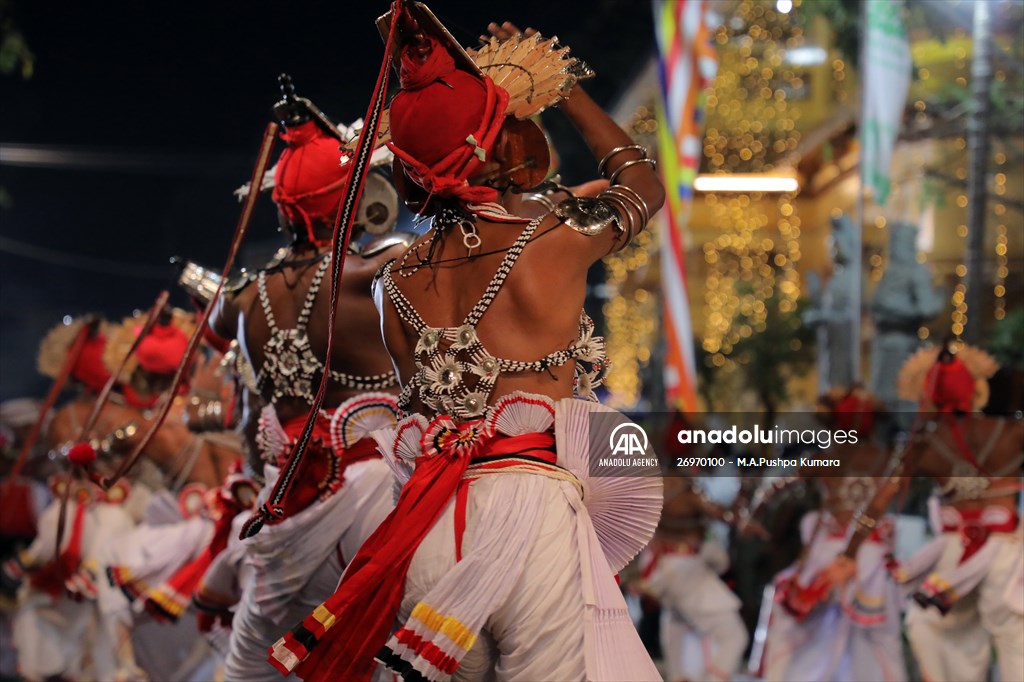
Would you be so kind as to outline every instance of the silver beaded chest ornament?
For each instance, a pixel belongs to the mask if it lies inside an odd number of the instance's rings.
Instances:
[[[331,260],[329,254],[318,266],[293,329],[282,329],[278,327],[271,307],[266,285],[266,273],[261,271],[257,278],[258,297],[271,333],[270,338],[263,347],[264,363],[258,379],[258,386],[263,393],[270,383],[274,403],[287,396],[303,399],[308,405],[314,402],[313,386],[319,384],[319,377],[326,367],[312,350],[307,331],[308,323],[316,297]],[[395,372],[366,376],[353,375],[329,369],[330,380],[340,387],[363,391],[379,390],[397,384]]]
[[[509,249],[481,298],[458,327],[433,327],[426,324],[396,284],[391,271],[394,260],[385,263],[381,272],[384,288],[402,320],[415,330],[419,338],[414,351],[417,371],[403,389],[398,404],[407,410],[415,391],[426,406],[440,414],[463,420],[479,418],[485,415],[496,380],[504,373],[542,372],[573,360],[577,361],[574,380],[574,391],[579,397],[596,400],[594,389],[602,384],[607,369],[604,338],[594,335],[594,324],[585,312],[581,312],[579,337],[566,347],[534,361],[517,361],[496,357],[487,351],[477,334],[476,327],[500,290],[516,261],[540,223],[537,219],[528,225]],[[435,224],[434,230],[445,228]]]

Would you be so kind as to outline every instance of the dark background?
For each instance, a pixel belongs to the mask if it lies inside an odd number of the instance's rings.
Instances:
[[[219,269],[240,210],[231,192],[249,177],[263,129],[278,95],[276,76],[283,71],[291,74],[299,94],[310,98],[332,118],[346,123],[364,115],[384,49],[372,21],[390,7],[384,0],[337,2],[104,3],[100,8],[81,2],[0,2],[6,16],[24,36],[35,57],[33,77],[0,76],[0,146],[11,152],[23,145],[52,153],[52,159],[27,163],[6,154],[0,162],[0,185],[9,197],[0,211],[0,399],[44,393],[48,384],[34,369],[38,342],[63,316],[95,311],[116,318],[150,305],[160,289],[169,288],[178,304],[186,302],[174,285],[176,272],[168,257],[178,254]],[[599,74],[587,87],[599,102],[610,105],[655,51],[650,4],[628,0],[536,0],[490,1],[434,0],[430,7],[463,45],[473,45],[489,21],[506,19],[556,35]],[[574,183],[594,177],[594,161],[564,119],[555,110],[544,115],[561,154],[563,179]],[[265,195],[250,229],[243,264],[276,239],[274,209]]]

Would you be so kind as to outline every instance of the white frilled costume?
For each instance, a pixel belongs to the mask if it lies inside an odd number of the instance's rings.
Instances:
[[[117,675],[116,642],[102,626],[101,612],[97,601],[103,582],[98,575],[104,549],[131,529],[134,521],[125,504],[130,491],[126,482],[105,492],[89,483],[73,482],[65,515],[65,527],[59,554],[56,547],[61,504],[59,499],[53,501],[40,517],[37,536],[31,545],[12,562],[14,566],[22,567],[27,574],[21,593],[22,602],[14,621],[13,639],[18,652],[20,674],[32,680],[58,675],[80,678],[110,679]],[[67,483],[59,482],[58,498]]]
[[[156,621],[145,609],[146,596],[200,555],[209,543],[214,532],[214,523],[201,512],[205,488],[189,487],[177,502],[166,492],[155,494],[147,507],[143,522],[104,544],[99,561],[103,574],[99,582],[99,604],[103,628],[111,639],[116,642],[119,671],[122,675],[133,676],[141,669],[150,677],[183,678],[189,674],[201,674],[211,662],[211,651],[199,636],[193,619],[184,619],[172,624]]]
[[[661,641],[668,679],[730,680],[738,670],[749,638],[739,612],[741,601],[718,577],[728,569],[728,556],[724,548],[713,539],[709,539],[697,550],[681,543],[648,550],[642,574],[644,590],[661,603]]]
[[[991,651],[995,650],[1000,680],[1024,679],[1024,534],[1017,514],[1003,507],[991,506],[966,510],[944,505],[939,513],[940,534],[894,571],[896,579],[915,595],[907,614],[907,635],[923,674],[928,681],[985,680],[991,663]],[[951,479],[952,487],[962,488],[958,501],[983,498],[989,479],[965,477]]]
[[[344,569],[361,545],[391,510],[393,481],[390,468],[381,458],[368,434],[373,430],[395,425],[397,409],[395,396],[373,391],[347,400],[335,410],[324,438],[329,440],[316,456],[335,460],[326,468],[340,479],[322,486],[315,501],[276,524],[267,524],[258,535],[241,541],[243,578],[239,583],[241,594],[232,620],[230,643],[225,669],[225,680],[278,680],[281,676],[266,662],[266,650],[294,624],[304,617],[333,592]],[[260,441],[268,461],[281,462],[290,450],[293,439],[279,423],[271,406],[262,412]],[[262,490],[258,504],[264,504],[279,475],[278,467],[268,464],[265,468],[267,484]],[[216,583],[225,583],[226,576],[209,576]],[[228,571],[229,567],[223,564],[219,570]]]
[[[589,401],[522,393],[507,394],[488,407],[491,390],[500,373],[533,372],[576,361],[578,392],[589,396],[604,363],[603,339],[593,336],[593,323],[583,314],[577,341],[535,362],[509,361],[487,352],[475,329],[539,222],[526,225],[476,306],[457,329],[429,327],[396,287],[387,263],[377,281],[419,337],[416,352],[418,371],[402,391],[403,405],[414,393],[439,416],[412,415],[374,436],[402,488],[395,508],[349,564],[338,590],[272,649],[271,662],[285,674],[294,670],[305,679],[368,680],[374,673],[374,657],[407,680],[581,680],[661,680],[632,623],[614,576],[650,541],[662,509],[661,478],[591,476],[590,461],[609,440],[589,433],[592,413],[613,411]],[[582,362],[598,367],[588,373]]]
[[[856,559],[856,575],[838,593],[827,597],[801,619],[782,606],[789,590],[813,590],[814,579],[846,548],[847,532],[828,513],[812,512],[802,519],[801,530],[807,554],[805,559],[776,576],[776,602],[773,608],[766,641],[764,679],[779,682],[855,682],[867,680],[882,682],[902,682],[907,679],[901,640],[901,592],[887,571],[887,558],[892,552],[892,523],[887,519],[880,522],[873,533],[860,547]]]

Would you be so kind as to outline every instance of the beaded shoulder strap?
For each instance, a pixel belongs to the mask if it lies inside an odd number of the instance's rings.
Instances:
[[[304,331],[308,323],[316,297],[323,279],[332,258],[328,257],[322,260],[318,267],[308,290],[294,328],[298,331]],[[271,333],[277,331],[278,327],[271,306],[266,286],[266,271],[260,271],[257,278],[257,286],[258,296]]]
[[[474,326],[479,322],[501,288],[513,266],[542,220],[537,218],[529,223],[510,247],[480,299],[463,320],[463,324]],[[424,321],[415,308],[396,284],[391,269],[395,259],[391,259],[383,265],[380,273],[387,295],[392,301],[400,317],[418,333],[431,326]]]
[[[513,266],[523,251],[526,245],[538,227],[542,219],[538,218],[529,223],[508,250],[502,261],[489,283],[484,293],[472,310],[467,315],[462,324],[475,327],[491,304],[503,285]]]
[[[379,276],[384,285],[385,291],[395,307],[401,319],[411,326],[417,334],[421,333],[428,325],[423,321],[419,314],[396,284],[391,269],[395,259],[389,259],[381,268]]]

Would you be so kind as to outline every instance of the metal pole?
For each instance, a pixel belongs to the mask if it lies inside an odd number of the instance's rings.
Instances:
[[[857,192],[856,215],[853,232],[853,247],[852,260],[849,266],[853,271],[856,283],[852,295],[852,318],[850,322],[851,344],[851,378],[854,384],[861,382],[861,331],[863,310],[863,232],[865,220],[865,207],[866,168],[864,162],[865,123],[867,119],[865,107],[866,99],[865,59],[867,29],[867,0],[862,0],[859,4],[859,23],[860,29],[858,59],[858,68],[860,96],[860,109],[858,127],[860,142],[859,184]]]
[[[968,212],[967,221],[968,231],[966,260],[965,300],[968,318],[963,335],[967,342],[975,344],[982,340],[984,334],[982,313],[984,298],[983,294],[985,282],[984,261],[985,231],[987,212],[988,159],[989,155],[990,92],[992,75],[991,58],[991,20],[988,0],[975,0],[973,18],[973,54],[971,72],[971,107],[967,124],[968,144],[968,171],[967,183]]]

